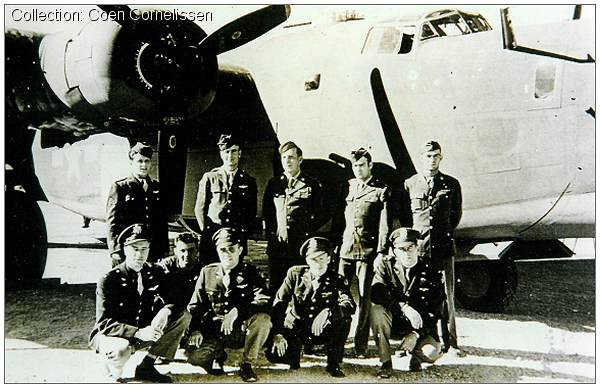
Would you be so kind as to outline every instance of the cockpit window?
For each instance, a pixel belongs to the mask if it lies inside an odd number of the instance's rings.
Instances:
[[[439,36],[457,36],[491,30],[490,26],[484,18],[479,15],[466,14],[458,11],[449,11],[447,10],[434,13],[429,15],[430,19],[426,20],[422,25],[420,39],[425,40]]]
[[[428,23],[427,24],[423,24],[421,34],[421,40],[424,40],[438,36],[438,35]]]
[[[440,36],[453,36],[469,34],[471,32],[469,28],[460,15],[456,14],[447,17],[431,21],[431,23],[434,27]]]
[[[412,47],[414,32],[414,25],[412,28],[406,27],[402,29],[395,27],[374,27],[370,29],[362,50],[362,54],[404,54],[410,52]]]

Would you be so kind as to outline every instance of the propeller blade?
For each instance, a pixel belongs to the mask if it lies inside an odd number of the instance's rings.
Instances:
[[[99,4],[96,6],[106,13],[112,13],[116,15],[125,15],[125,17],[115,17],[111,20],[114,20],[123,27],[133,25],[134,21],[131,17],[131,9],[128,5],[116,4],[111,5],[107,4]]]
[[[245,15],[227,24],[207,37],[200,43],[200,47],[205,50],[218,54],[234,49],[255,39],[262,35],[283,22],[290,16],[290,5],[272,5]]]

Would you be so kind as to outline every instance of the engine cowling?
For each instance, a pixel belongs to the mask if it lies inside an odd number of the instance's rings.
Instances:
[[[107,127],[116,119],[140,126],[153,126],[197,116],[209,106],[215,95],[218,73],[216,55],[202,51],[198,44],[207,34],[197,25],[187,19],[165,22],[145,21],[124,26],[114,21],[90,22],[79,31],[48,35],[40,42],[39,53],[41,69],[51,90],[62,103],[80,119]]]

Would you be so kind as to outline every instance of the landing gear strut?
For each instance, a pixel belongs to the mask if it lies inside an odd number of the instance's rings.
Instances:
[[[5,269],[5,284],[7,289],[19,289],[30,288],[38,285],[42,278],[46,263],[48,246],[46,228],[43,215],[37,203],[28,194],[18,190],[6,190],[5,222],[6,244]]]

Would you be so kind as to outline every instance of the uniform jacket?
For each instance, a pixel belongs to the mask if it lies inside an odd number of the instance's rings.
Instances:
[[[263,203],[263,215],[265,220],[267,236],[269,241],[267,251],[268,255],[287,255],[291,254],[299,257],[299,248],[308,238],[314,236],[315,232],[329,219],[323,207],[322,186],[317,180],[301,172],[292,188],[288,189],[288,178],[283,174],[270,180],[266,188]],[[287,238],[281,243],[278,238],[278,228],[287,229]]]
[[[188,270],[180,269],[177,265],[177,256],[171,256],[158,261],[156,264],[160,274],[160,286],[161,296],[166,303],[175,305],[184,310],[189,303],[194,292],[195,286],[201,270],[201,265],[199,264]]]
[[[392,216],[389,202],[390,192],[387,186],[379,180],[373,177],[366,184],[364,188],[359,189],[359,179],[351,179],[345,192],[344,227],[340,251],[340,258],[359,260],[371,260],[375,257],[376,253],[385,251]],[[337,226],[333,232],[337,234],[341,227]]]
[[[257,269],[249,264],[241,262],[230,272],[230,283],[227,289],[223,283],[223,277],[224,273],[221,263],[213,263],[202,268],[193,293],[188,309],[192,315],[190,330],[198,330],[202,327],[212,327],[213,318],[223,316],[235,307],[238,311],[238,317],[236,322],[242,322],[258,312],[270,312],[270,297],[266,292],[265,282]]]
[[[413,215],[413,229],[418,230],[423,238],[422,254],[431,257],[449,256],[454,254],[453,241],[453,234],[460,221],[462,213],[462,198],[460,184],[456,179],[440,172],[433,177],[433,186],[431,190],[425,178],[421,173],[415,175],[405,181],[405,190],[409,193],[411,210]]]
[[[313,289],[311,275],[308,265],[298,265],[290,268],[282,285],[277,292],[274,301],[274,307],[272,317],[274,334],[282,333],[284,329],[284,320],[293,318],[295,328],[301,329],[311,325],[315,317],[325,308],[330,308],[330,321],[336,321],[342,319],[350,319],[356,307],[349,289],[349,283],[331,267],[319,280],[318,290]]]
[[[416,265],[405,274],[404,270],[395,267],[396,259],[393,255],[379,255],[374,263],[374,275],[372,284],[371,297],[372,302],[383,306],[395,315],[402,316],[401,308],[406,304],[418,311],[426,325],[431,328],[435,325],[441,313],[442,304],[445,298],[445,293],[441,271],[436,269],[421,257]]]
[[[106,207],[106,217],[108,229],[108,237],[107,242],[111,254],[122,249],[117,242],[118,235],[127,227],[135,223],[145,223],[150,225],[152,236],[150,259],[164,257],[168,252],[169,247],[167,218],[160,197],[159,182],[148,178],[148,190],[144,191],[142,182],[132,176],[113,182],[110,190]]]
[[[152,264],[145,264],[141,271],[142,275],[143,291],[141,296],[138,292],[137,280],[139,275],[134,271],[127,268],[124,262],[113,268],[98,281],[96,293],[96,323],[90,335],[90,342],[98,333],[108,336],[114,336],[132,339],[138,329],[148,326],[156,314],[165,304],[159,293],[159,287],[160,275]]]
[[[239,168],[235,175],[231,187],[228,187],[227,174],[221,166],[204,174],[200,181],[195,207],[195,213],[201,232],[211,231],[221,227],[232,227],[245,235],[249,234],[255,220],[257,208],[257,187],[255,179]]]

